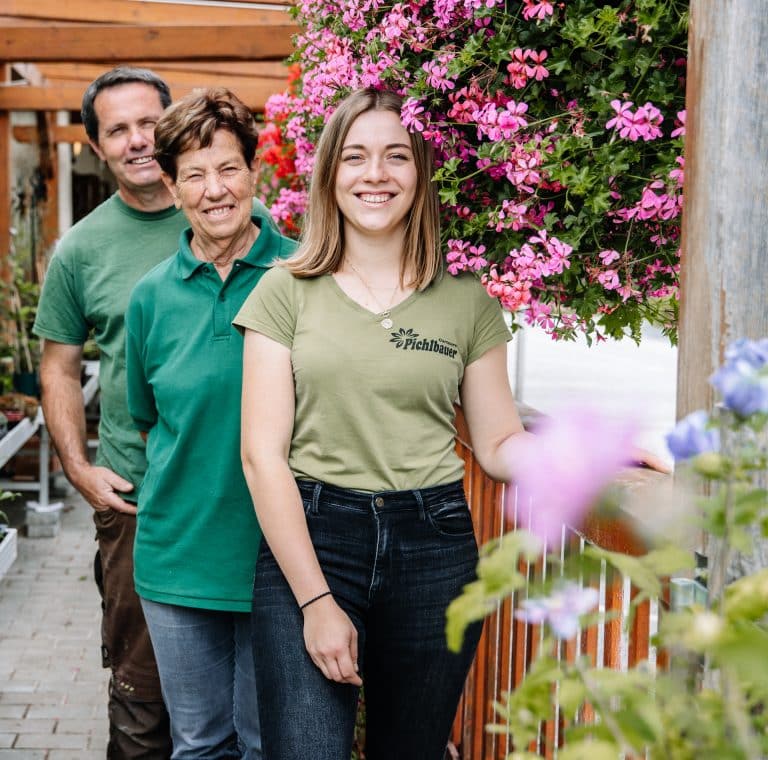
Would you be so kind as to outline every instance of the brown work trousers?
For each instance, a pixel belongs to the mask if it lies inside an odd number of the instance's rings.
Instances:
[[[160,681],[149,635],[138,596],[135,591],[133,573],[133,549],[136,525],[136,516],[110,510],[94,511],[98,549],[94,564],[95,578],[102,597],[102,657],[104,666],[111,669],[108,710],[109,720],[109,741],[107,752],[108,760],[165,760],[170,757],[172,748],[168,714],[162,699]]]

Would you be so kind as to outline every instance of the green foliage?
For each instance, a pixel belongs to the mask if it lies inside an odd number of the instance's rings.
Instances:
[[[766,444],[768,425],[762,412],[742,417],[721,406],[714,413],[724,443],[718,453],[709,452],[692,457],[687,468],[707,481],[712,495],[700,501],[702,524],[723,540],[718,564],[710,568],[710,602],[662,612],[655,644],[672,656],[669,671],[657,672],[645,661],[624,672],[593,666],[587,658],[577,656],[572,662],[559,655],[558,630],[553,618],[540,618],[527,635],[539,635],[537,653],[521,685],[493,705],[498,720],[488,730],[510,734],[517,751],[509,758],[529,759],[537,756],[523,749],[541,738],[541,725],[547,720],[565,719],[563,748],[546,747],[559,760],[612,759],[628,754],[656,760],[761,760],[768,752],[768,569],[761,569],[722,588],[711,578],[722,577],[735,550],[750,550],[754,526],[768,527],[768,493],[763,486],[767,475]],[[517,616],[527,609],[521,599],[533,600],[541,609],[564,579],[595,587],[597,570],[601,565],[629,579],[638,592],[631,601],[631,611],[647,599],[660,597],[670,576],[694,570],[692,553],[674,544],[664,535],[652,536],[650,551],[638,558],[588,545],[582,555],[536,557],[536,541],[522,531],[504,537],[484,549],[479,577],[450,607],[448,625],[454,645],[465,625],[497,607],[500,601],[515,592]],[[531,582],[523,568],[530,562],[543,562],[545,582]],[[580,616],[583,629],[607,617],[597,613]],[[587,725],[579,716],[587,703],[597,718]]]

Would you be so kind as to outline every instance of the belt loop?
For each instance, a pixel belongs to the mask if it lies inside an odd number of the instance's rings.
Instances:
[[[420,520],[425,521],[426,517],[422,494],[420,490],[416,489],[412,491],[412,492],[416,500],[418,509],[419,517]]]
[[[322,482],[316,482],[313,489],[311,512],[316,515],[319,514],[319,499],[321,491],[323,486]]]

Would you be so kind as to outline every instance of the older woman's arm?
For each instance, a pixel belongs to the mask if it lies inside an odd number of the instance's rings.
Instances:
[[[276,341],[246,329],[244,344],[242,415],[242,455],[244,472],[263,534],[299,605],[327,591],[328,586],[312,545],[299,492],[288,464],[288,455],[294,422],[295,400],[290,350]],[[313,661],[328,679],[360,685],[361,680],[357,672],[357,631],[350,619],[329,594],[304,609],[304,642]]]

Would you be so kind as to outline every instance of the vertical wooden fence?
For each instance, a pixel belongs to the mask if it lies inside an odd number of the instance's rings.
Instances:
[[[534,656],[541,637],[540,627],[525,624],[514,618],[514,611],[526,594],[523,590],[506,601],[486,620],[476,659],[469,676],[453,727],[452,742],[459,751],[461,760],[504,760],[514,749],[510,735],[490,733],[485,729],[487,724],[501,722],[492,705],[522,681]],[[625,630],[630,598],[637,592],[623,576],[604,571],[600,581],[600,610],[610,619],[583,631],[573,640],[560,645],[559,657],[572,662],[578,654],[587,655],[593,663],[612,669],[625,669],[649,658],[658,667],[666,667],[664,653],[651,650],[650,639],[658,617],[650,602],[643,603],[636,612],[629,630]],[[474,459],[463,415],[457,414],[457,450],[465,462],[465,488],[473,516],[478,543],[482,544],[519,526],[525,527],[524,508],[515,508],[514,494],[509,494],[508,503],[512,503],[511,514],[504,515],[504,486],[489,479]],[[564,525],[562,551],[581,551],[586,543],[635,556],[645,553],[642,544],[620,520],[593,520],[578,533]],[[526,749],[551,758],[553,749],[562,745],[563,716],[558,715],[541,727],[538,743]],[[529,579],[540,578],[545,569],[541,563],[519,568]],[[587,723],[592,717],[587,706],[577,718]]]

